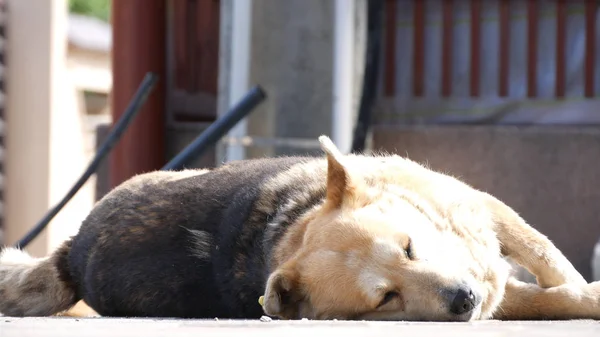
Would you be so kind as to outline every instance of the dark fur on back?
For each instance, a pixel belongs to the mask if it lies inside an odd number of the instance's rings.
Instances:
[[[111,192],[101,200],[83,223],[78,234],[73,239],[68,265],[63,270],[69,270],[78,296],[103,316],[207,317],[248,318],[261,316],[263,312],[256,299],[264,292],[265,281],[268,276],[270,252],[286,226],[304,211],[322,201],[325,192],[324,175],[312,174],[301,168],[317,161],[324,171],[325,162],[315,158],[290,157],[233,162],[207,173],[174,179],[159,174],[152,178],[138,177]]]

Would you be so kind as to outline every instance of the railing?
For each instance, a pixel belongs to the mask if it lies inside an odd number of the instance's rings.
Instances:
[[[441,97],[462,96],[476,97],[486,96],[536,98],[540,96],[558,98],[573,96],[591,98],[596,96],[599,75],[596,63],[597,17],[598,2],[594,0],[528,0],[524,1],[498,0],[386,0],[385,47],[382,93],[385,97],[401,95],[414,97],[435,96]],[[523,85],[523,89],[514,89],[514,85]],[[430,83],[432,77],[438,81],[434,84]],[[484,53],[485,48],[496,51]],[[548,66],[553,62],[553,70]],[[399,62],[409,63],[403,66]],[[399,81],[398,76],[405,78]]]

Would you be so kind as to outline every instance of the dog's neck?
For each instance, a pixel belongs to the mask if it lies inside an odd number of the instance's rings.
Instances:
[[[269,269],[269,273],[273,271],[279,266],[287,261],[295,255],[299,251],[302,246],[307,226],[316,217],[323,207],[322,205],[318,205],[309,209],[300,216],[293,223],[288,226],[288,230],[286,232],[277,242],[273,242],[268,269]]]

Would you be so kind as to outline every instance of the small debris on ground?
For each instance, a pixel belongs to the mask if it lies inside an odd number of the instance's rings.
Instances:
[[[267,316],[261,316],[260,321],[263,322],[271,322],[272,320],[273,319]]]

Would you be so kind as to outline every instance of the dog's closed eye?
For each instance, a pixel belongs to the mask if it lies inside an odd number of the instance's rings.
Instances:
[[[411,260],[414,258],[412,243],[412,240],[409,238],[407,241],[407,243],[404,248],[405,253],[407,258]]]
[[[379,304],[378,303],[377,308],[379,308],[387,304],[393,300],[400,297],[399,293],[398,293],[394,291],[389,291],[385,293],[383,298]]]

